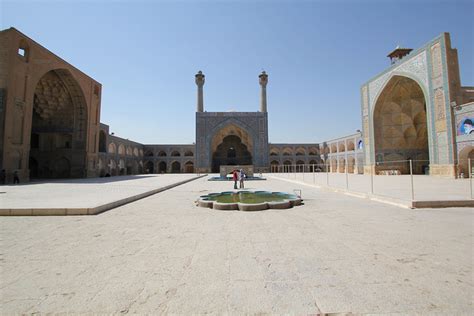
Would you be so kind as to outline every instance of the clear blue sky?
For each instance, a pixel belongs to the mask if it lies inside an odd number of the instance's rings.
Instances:
[[[145,143],[192,143],[195,139],[196,88],[193,76],[201,69],[207,77],[204,89],[205,111],[257,111],[259,102],[258,74],[264,68],[269,75],[268,93],[269,135],[270,142],[318,142],[352,133],[361,128],[360,107],[360,85],[390,65],[386,55],[398,45],[416,49],[443,32],[450,32],[453,46],[458,48],[462,85],[474,85],[474,8],[473,1],[170,1],[1,1],[1,28],[15,27],[103,84],[101,121],[107,124],[116,135]]]

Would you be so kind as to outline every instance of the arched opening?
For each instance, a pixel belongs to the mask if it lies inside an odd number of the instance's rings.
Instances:
[[[210,145],[212,159],[211,168],[212,172],[220,172],[220,165],[252,165],[252,160],[253,140],[247,131],[239,125],[232,123],[231,122],[213,133],[213,137]]]
[[[290,148],[285,148],[283,151],[283,156],[292,156],[293,154],[293,150]]]
[[[149,150],[147,150],[144,155],[146,157],[153,157],[153,151]]]
[[[177,151],[173,151],[171,154],[171,157],[179,157],[180,155],[181,154]]]
[[[296,156],[305,156],[306,154],[306,152],[304,148],[298,148],[296,151]]]
[[[394,76],[385,87],[378,98],[376,102],[374,113],[374,134],[375,156],[377,158],[376,171],[387,170],[396,170],[404,174],[410,173],[409,164],[404,160],[413,159],[413,172],[416,174],[424,174],[429,165],[428,134],[425,96],[420,86],[413,80],[409,78],[400,76]]]
[[[118,148],[118,154],[121,155],[125,155],[125,148],[123,144],[120,144]]]
[[[348,146],[347,149],[349,151],[354,151],[355,149],[355,145],[353,141],[349,141],[347,145]]]
[[[158,154],[159,157],[166,157],[167,155],[165,151],[160,151]]]
[[[99,133],[99,152],[104,152],[105,154],[107,146],[106,145],[106,134],[102,129]]]
[[[334,173],[337,172],[337,160],[335,158],[331,158],[330,163],[330,172]]]
[[[184,154],[185,157],[193,157],[194,155],[195,154],[191,151],[186,151]]]
[[[124,175],[126,174],[125,163],[123,159],[122,158],[119,162],[119,166],[118,171],[119,175]]]
[[[160,173],[166,173],[167,171],[167,166],[166,162],[163,161],[159,162],[158,167],[159,174]]]
[[[344,142],[340,142],[342,143],[339,143],[338,148],[339,146],[339,152],[344,152],[346,151],[346,147]]]
[[[154,163],[151,161],[147,161],[145,164],[145,172],[148,174],[153,174],[154,172]]]
[[[289,160],[285,160],[283,163],[284,168],[284,172],[293,172],[294,169],[293,166],[292,162]]]
[[[278,149],[274,148],[271,148],[270,151],[270,156],[278,156],[279,152]]]
[[[34,178],[77,178],[86,176],[87,107],[86,101],[81,88],[68,70],[60,69],[49,71],[39,80],[35,88],[33,102],[30,156],[29,162],[33,162],[34,171],[29,173]]]
[[[299,159],[296,163],[296,172],[304,172],[304,166],[305,168],[304,163],[305,165],[304,161],[300,160]]]
[[[110,143],[108,147],[108,153],[113,154],[117,153],[116,152],[116,145],[114,143]]]
[[[241,138],[235,135],[230,135],[223,138],[222,143],[219,144],[213,154],[212,163],[212,172],[220,172],[220,165],[252,165],[252,158],[251,154],[247,148],[247,146],[243,144]]]
[[[117,175],[117,166],[115,161],[111,159],[110,161],[109,159],[109,165],[110,175],[115,176]]]
[[[309,171],[312,172],[320,171],[320,168],[319,168],[316,160],[310,160],[309,163]]]
[[[194,163],[190,161],[189,161],[185,163],[185,173],[194,173]]]
[[[133,163],[132,161],[128,161],[126,165],[126,175],[132,175],[133,173]]]
[[[344,158],[340,158],[339,160],[338,167],[338,172],[341,173],[345,173],[346,163],[346,162]]]
[[[348,157],[347,164],[347,172],[350,173],[357,173],[355,167],[354,169],[355,163],[355,158],[353,157]]]
[[[458,156],[458,176],[462,178],[466,178],[470,177],[471,174],[472,176],[472,171],[474,168],[474,146],[467,146],[461,150]],[[469,170],[469,158],[471,161],[471,170]]]
[[[279,162],[276,160],[272,160],[270,164],[271,166],[271,172],[279,172]]]
[[[172,161],[171,168],[171,172],[174,173],[180,173],[181,171],[181,165],[178,161],[174,161],[173,163]]]

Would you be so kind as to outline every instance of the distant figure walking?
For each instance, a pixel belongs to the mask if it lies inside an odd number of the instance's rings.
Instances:
[[[244,169],[240,169],[239,176],[240,183],[240,187],[241,189],[244,188],[244,182],[245,174],[243,170]]]
[[[13,178],[13,184],[19,184],[20,182],[19,178],[18,173],[17,171],[14,171]]]
[[[6,173],[5,169],[2,169],[0,172],[0,184],[3,185],[6,183]]]
[[[238,174],[237,170],[234,170],[232,176],[234,183],[234,189],[237,189],[237,186]]]

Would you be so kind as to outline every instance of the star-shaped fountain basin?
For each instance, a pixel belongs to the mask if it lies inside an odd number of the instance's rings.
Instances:
[[[227,192],[213,193],[201,196],[197,201],[197,204],[201,207],[212,208],[218,210],[229,210],[252,211],[257,211],[269,209],[286,209],[301,204],[302,200],[298,195],[281,192],[258,191],[225,191]]]

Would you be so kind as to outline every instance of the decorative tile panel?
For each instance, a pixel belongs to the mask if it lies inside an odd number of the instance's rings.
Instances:
[[[363,116],[367,116],[369,114],[368,109],[368,90],[367,86],[363,86],[362,89],[362,93],[363,111]]]
[[[407,73],[418,79],[422,84],[423,82],[425,89],[428,85],[428,75],[427,70],[426,51],[422,51],[422,52],[397,66],[390,71],[384,74],[378,78],[369,83],[370,109],[373,109],[374,103],[376,98],[391,76],[395,72],[402,72]]]
[[[444,90],[441,88],[439,88],[435,90],[434,95],[435,115],[435,120],[436,130],[437,132],[441,132],[446,131],[446,106]]]

